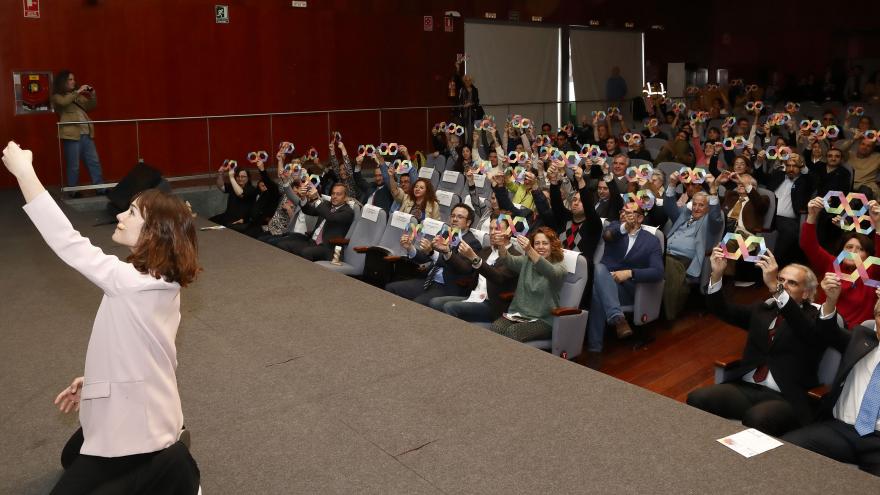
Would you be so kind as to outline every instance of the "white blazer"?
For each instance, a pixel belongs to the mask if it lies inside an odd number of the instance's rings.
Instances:
[[[23,207],[47,243],[62,260],[102,289],[104,295],[95,319],[87,351],[79,417],[85,439],[80,452],[86,455],[114,457],[153,452],[166,448],[176,442],[183,424],[183,418],[175,371],[177,365],[175,340],[180,320],[180,286],[139,272],[131,265],[103,252],[75,230],[48,192],[44,192]]]

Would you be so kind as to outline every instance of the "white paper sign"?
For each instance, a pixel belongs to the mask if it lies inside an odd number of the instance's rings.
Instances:
[[[444,222],[434,219],[426,217],[422,222],[423,228],[423,233],[427,235],[434,236],[438,234],[442,228],[444,224]]]
[[[446,206],[451,206],[453,198],[453,193],[449,191],[436,191],[436,196],[440,204]]]
[[[363,205],[361,215],[363,219],[366,219],[373,222],[377,222],[380,208],[374,205]]]
[[[486,175],[480,174],[476,174],[472,177],[474,177],[474,183],[477,188],[483,188],[485,184],[486,179]]]
[[[421,167],[423,168],[419,169],[418,177],[430,180],[432,178],[434,171],[434,169],[429,167]]]
[[[717,440],[717,441],[747,458],[757,455],[775,448],[781,446],[782,442],[755,429],[749,429]]]
[[[563,262],[565,266],[568,273],[575,273],[576,270],[577,260],[580,253],[573,251],[564,249],[564,258]]]
[[[459,179],[460,173],[452,170],[448,170],[443,173],[442,180],[444,182],[452,183],[456,183]]]
[[[408,223],[410,223],[412,216],[410,214],[398,211],[395,211],[392,216],[391,225],[396,228],[404,229]]]

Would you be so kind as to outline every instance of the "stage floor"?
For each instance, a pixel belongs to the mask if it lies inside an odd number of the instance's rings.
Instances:
[[[878,492],[879,479],[787,444],[748,460],[715,441],[744,427],[411,303],[230,231],[199,232],[203,275],[181,295],[183,317],[178,338],[178,376],[185,417],[205,494],[272,493],[708,493]],[[47,493],[60,474],[59,452],[77,424],[75,416],[62,416],[51,403],[57,393],[82,371],[89,333],[101,291],[53,256],[21,209],[22,199],[18,191],[0,191],[0,255],[2,259],[0,322],[0,383],[7,394],[0,404],[0,493]],[[112,225],[93,227],[95,215],[76,213],[71,217],[77,229],[109,252],[124,258],[126,250],[111,245]]]

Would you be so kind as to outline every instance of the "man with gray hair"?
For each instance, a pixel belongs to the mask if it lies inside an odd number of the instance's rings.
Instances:
[[[739,377],[735,380],[698,389],[688,395],[687,404],[723,417],[742,420],[743,424],[773,436],[777,436],[809,423],[812,418],[812,410],[807,391],[817,385],[817,366],[827,344],[817,330],[818,306],[810,304],[816,292],[817,281],[813,272],[803,265],[791,264],[779,270],[775,257],[767,250],[756,263],[763,273],[763,280],[770,293],[767,301],[745,306],[728,303],[721,291],[723,275],[728,263],[721,248],[714,247],[711,257],[711,272],[706,301],[708,310],[724,321],[747,331],[748,335],[741,360],[725,365],[727,375]]]
[[[687,199],[686,195],[676,201],[675,190],[680,178],[679,172],[673,172],[670,176],[663,207],[672,223],[667,235],[664,296],[664,310],[667,320],[673,321],[685,306],[690,290],[690,281],[699,280],[707,248],[716,242],[723,226],[723,219],[717,194],[717,183],[711,174],[705,175],[705,183],[709,185],[710,191],[709,195],[702,191],[695,193],[689,205],[685,203]]]

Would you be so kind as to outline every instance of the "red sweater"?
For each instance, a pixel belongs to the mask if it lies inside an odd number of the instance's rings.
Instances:
[[[853,283],[841,281],[841,292],[837,305],[837,311],[843,318],[848,329],[867,320],[873,320],[873,308],[877,299],[874,288],[865,285],[860,279]],[[817,277],[821,281],[826,272],[834,272],[833,263],[836,257],[831,255],[819,245],[816,232],[816,225],[804,222],[800,238],[800,245]],[[880,266],[873,265],[867,269],[869,276],[875,280],[880,279]],[[824,301],[825,297],[819,288],[817,298],[818,302]],[[875,256],[879,255],[877,249],[878,244],[875,233],[874,243],[875,247]]]

